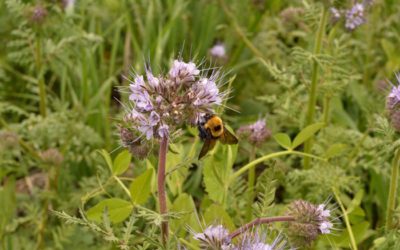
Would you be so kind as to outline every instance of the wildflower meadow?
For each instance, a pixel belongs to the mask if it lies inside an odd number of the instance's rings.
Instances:
[[[75,0],[0,0],[0,250],[170,250],[284,250],[305,249],[400,250],[400,195],[399,188],[400,152],[400,2],[395,0]]]

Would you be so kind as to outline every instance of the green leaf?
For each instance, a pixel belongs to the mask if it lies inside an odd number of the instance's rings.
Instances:
[[[310,125],[303,129],[295,138],[293,142],[292,147],[293,149],[297,147],[309,139],[325,125],[324,123],[316,123],[311,125]]]
[[[116,198],[110,198],[112,199],[107,199],[100,202],[96,205],[89,209],[86,213],[87,217],[91,220],[98,222],[102,221],[103,212],[107,206],[108,213],[110,217],[111,222],[116,223],[118,223],[124,221],[131,214],[133,207],[132,203],[125,200],[120,199]]]
[[[214,149],[215,153],[208,156],[204,159],[204,163],[203,172],[205,188],[211,200],[212,200],[220,204],[225,204],[227,196],[228,190],[229,179],[231,175],[233,165],[235,160],[237,149],[237,145],[227,145],[217,144],[216,148]]]
[[[278,133],[273,136],[273,137],[277,143],[281,146],[286,149],[291,149],[292,147],[291,139],[290,138],[287,134],[283,133]]]
[[[104,149],[98,151],[103,157],[106,162],[108,167],[109,167],[110,171],[113,172],[113,166],[111,158],[108,152]]]
[[[170,223],[171,229],[177,235],[180,237],[184,237],[189,232],[184,228],[190,228],[196,232],[201,231],[201,226],[198,222],[198,217],[195,204],[191,196],[185,193],[181,193],[174,201],[170,208],[171,212],[180,213],[179,218],[175,218],[171,219]]]
[[[204,214],[204,219],[207,225],[211,225],[217,223],[221,224],[225,227],[231,231],[235,229],[235,226],[232,219],[222,206],[217,204],[211,204],[206,210]]]
[[[120,152],[114,160],[113,168],[113,171],[112,171],[114,175],[120,175],[124,173],[128,168],[131,161],[131,155],[129,151],[127,150],[122,150],[124,151]]]
[[[130,190],[132,202],[135,204],[142,204],[146,202],[149,197],[151,193],[151,182],[153,174],[153,168],[149,168],[151,169],[148,169],[143,173],[139,176],[133,180],[130,186]]]
[[[346,144],[338,143],[336,144],[334,144],[327,149],[325,153],[325,157],[329,159],[330,158],[337,156],[338,156],[345,151],[348,147]]]

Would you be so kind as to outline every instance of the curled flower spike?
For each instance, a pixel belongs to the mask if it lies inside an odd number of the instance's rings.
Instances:
[[[288,236],[292,244],[297,247],[308,246],[321,234],[329,234],[333,227],[331,220],[331,210],[327,209],[325,204],[315,205],[306,201],[300,200],[291,203],[289,207],[288,215],[292,216],[296,219],[292,222],[288,223]]]
[[[397,86],[392,84],[393,85],[392,89],[387,97],[386,103],[386,107],[388,111],[390,120],[392,125],[395,129],[396,131],[400,132],[400,107],[399,102],[400,104],[400,73],[397,73],[396,75],[397,83],[398,81]]]
[[[243,126],[238,129],[237,132],[238,136],[249,141],[250,143],[255,145],[259,147],[271,137],[271,131],[267,128],[266,123],[267,122],[263,119],[252,124]]]
[[[158,140],[165,137],[169,137],[176,129],[186,124],[196,126],[197,122],[206,113],[212,113],[215,107],[222,104],[227,94],[219,90],[220,84],[219,71],[214,71],[209,74],[206,70],[201,71],[194,62],[185,62],[181,60],[174,60],[171,67],[166,75],[155,76],[150,68],[146,66],[146,72],[145,76],[135,74],[130,82],[129,89],[130,93],[129,98],[133,108],[128,111],[124,118],[124,127],[129,130],[131,134],[127,137],[127,130],[124,131],[124,138],[121,138],[123,145],[131,147],[131,152],[146,144],[145,149],[150,148],[151,141],[154,139]]]
[[[200,245],[201,249],[231,249],[227,247],[229,247],[231,240],[229,237],[229,233],[227,229],[226,229],[221,225],[218,225],[214,226],[210,226],[205,229],[203,233],[196,233],[193,238],[199,241],[200,241]]]

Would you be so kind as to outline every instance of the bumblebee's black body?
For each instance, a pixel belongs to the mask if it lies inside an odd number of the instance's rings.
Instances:
[[[225,129],[221,118],[215,115],[211,114],[206,114],[204,117],[204,121],[198,123],[199,136],[204,142],[203,146],[200,153],[199,158],[200,159],[209,151],[213,149],[218,139],[222,144],[237,144],[238,142],[237,138],[226,129]]]

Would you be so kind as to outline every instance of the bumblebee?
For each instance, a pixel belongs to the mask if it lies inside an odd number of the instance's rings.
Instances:
[[[199,122],[198,124],[199,136],[204,143],[200,152],[198,159],[200,159],[207,154],[207,152],[213,149],[216,144],[218,140],[223,144],[237,144],[238,140],[235,136],[226,129],[225,128],[223,122],[221,118],[213,114],[205,114],[203,121]]]

